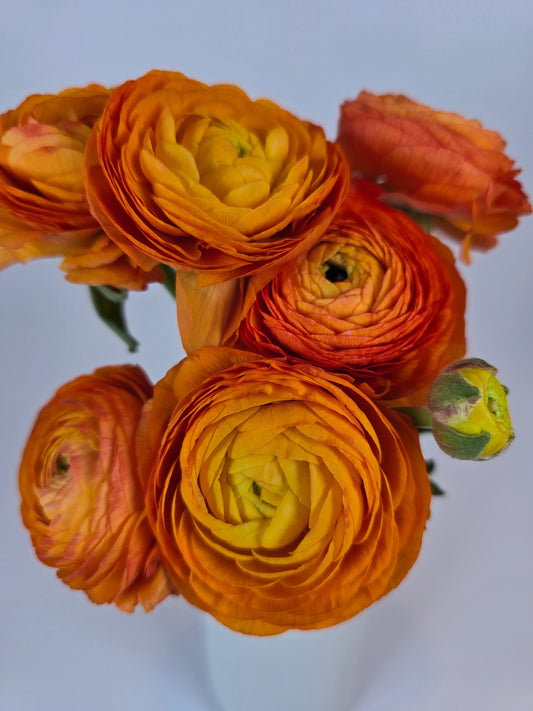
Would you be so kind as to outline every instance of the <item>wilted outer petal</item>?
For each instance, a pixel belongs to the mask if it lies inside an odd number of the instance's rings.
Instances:
[[[135,437],[143,405],[152,395],[153,388],[143,371],[136,366],[99,368],[94,374],[80,377],[61,388],[39,414],[25,448],[20,468],[21,511],[24,524],[30,532],[36,552],[41,561],[57,569],[57,575],[70,587],[83,590],[94,603],[113,603],[130,613],[139,602],[148,611],[169,594],[169,586],[144,506],[144,490],[139,477],[135,452]]]
[[[155,267],[147,272],[139,267],[107,237],[103,231],[99,230],[93,236],[90,244],[82,248],[70,250],[61,263],[60,267],[66,274],[67,281],[74,283],[92,286],[101,286],[105,285],[117,288],[137,291],[146,289],[147,285],[152,282],[164,282],[164,275],[160,267]]]
[[[429,484],[416,432],[401,416],[379,407],[354,387],[350,380],[307,365],[290,365],[285,360],[247,359],[248,354],[230,349],[205,347],[173,369],[156,389],[150,413],[141,426],[150,453],[143,465],[148,468],[147,507],[174,586],[189,600],[227,625],[242,632],[261,635],[275,634],[290,628],[318,628],[335,624],[351,617],[400,583],[416,559],[429,509]]]
[[[100,231],[93,226],[88,229],[48,234],[44,239],[42,229],[16,217],[7,211],[0,208],[0,270],[17,263],[25,263],[34,259],[48,257],[62,256],[76,250],[85,251],[91,243],[96,233]]]

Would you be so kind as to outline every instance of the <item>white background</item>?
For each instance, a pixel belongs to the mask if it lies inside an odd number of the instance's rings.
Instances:
[[[372,2],[307,0],[189,1],[94,0],[83,4],[64,0],[19,0],[3,6],[0,33],[0,112],[12,108],[32,92],[51,92],[96,81],[111,86],[155,68],[175,69],[208,83],[238,83],[254,98],[266,96],[305,118],[321,124],[334,139],[339,103],[362,90],[401,92],[440,109],[459,112],[501,132],[520,168],[525,189],[533,194],[533,54],[531,48],[533,5],[526,0],[445,2],[376,0]],[[533,485],[531,412],[533,399],[533,292],[531,279],[533,218],[526,218],[519,229],[503,237],[496,251],[474,255],[474,265],[461,268],[467,282],[469,353],[494,363],[511,391],[511,405],[517,438],[509,452],[493,462],[460,464],[439,455],[437,479],[448,495],[435,503],[419,561],[400,588],[368,611],[372,630],[365,649],[360,694],[354,711],[530,711],[533,707]],[[205,680],[200,614],[177,598],[167,600],[152,613],[129,616],[112,607],[91,605],[82,592],[71,591],[37,560],[19,517],[16,477],[20,453],[36,413],[62,383],[99,366],[129,361],[127,350],[93,315],[86,288],[66,284],[54,260],[9,268],[0,275],[0,439],[2,491],[0,507],[0,711],[145,711],[215,711],[216,706]],[[131,328],[143,345],[134,358],[156,380],[181,357],[172,301],[160,287],[130,298],[128,312]]]

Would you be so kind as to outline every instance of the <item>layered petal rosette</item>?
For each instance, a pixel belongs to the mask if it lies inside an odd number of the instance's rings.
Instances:
[[[20,469],[21,512],[24,524],[29,530],[37,555],[42,562],[57,569],[57,576],[72,588],[83,590],[94,603],[113,603],[130,613],[139,602],[148,611],[169,594],[169,586],[144,506],[144,489],[140,480],[135,452],[135,438],[143,405],[152,395],[153,387],[142,370],[136,366],[99,368],[94,374],[80,377],[63,386],[40,412],[25,448]]]
[[[224,348],[203,347],[172,370],[156,388],[139,440],[150,475],[147,493],[148,511],[174,586],[191,602],[235,630],[256,635],[276,634],[290,628],[323,628],[347,620],[398,585],[416,560],[429,511],[430,487],[415,428],[400,415],[376,404],[353,385],[351,380],[306,364],[292,365],[282,359],[257,359],[251,354]]]
[[[401,95],[375,95],[364,90],[357,98],[342,104],[339,125],[338,140],[353,169],[363,177],[380,182],[393,202],[442,219],[442,225],[455,236],[468,237],[463,250],[468,253],[468,244],[485,249],[496,245],[496,235],[514,229],[520,216],[531,212],[531,206],[517,178],[519,172],[504,151],[506,143],[497,132],[485,129],[477,120],[468,120],[456,114],[437,111]]]
[[[148,268],[158,261],[181,269],[200,270],[203,283],[217,282],[276,267],[315,243],[327,227],[346,190],[349,166],[337,145],[327,142],[321,128],[299,119],[266,100],[253,101],[236,86],[222,85],[208,86],[171,71],[153,71],[136,80],[128,81],[116,90],[90,138],[85,161],[89,199],[93,212],[109,236],[141,266]]]
[[[145,288],[147,282],[162,278],[158,271],[148,274],[136,265],[104,235],[98,223],[90,212],[86,196],[83,168],[83,156],[87,140],[93,125],[104,109],[111,92],[98,84],[82,88],[68,89],[56,95],[31,95],[17,108],[0,115],[0,268],[41,257],[70,255],[70,261],[61,265],[71,281],[93,285],[106,284],[123,288]],[[80,272],[80,262],[85,270]]]
[[[364,183],[356,181],[334,221],[320,242],[297,262],[287,266],[258,293],[239,330],[240,342],[248,349],[270,356],[285,355],[306,360],[331,370],[343,371],[371,387],[377,397],[393,402],[406,397],[404,404],[423,405],[430,384],[445,366],[464,355],[465,347],[464,319],[465,287],[455,267],[450,250],[424,231],[403,213],[387,206],[369,194]]]

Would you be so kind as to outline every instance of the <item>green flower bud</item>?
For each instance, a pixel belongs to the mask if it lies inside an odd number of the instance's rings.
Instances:
[[[497,369],[480,359],[472,358],[456,362],[443,371],[432,385],[428,395],[428,408],[431,414],[433,434],[440,448],[454,458],[468,460],[483,460],[491,458],[505,449],[514,437],[507,402],[507,389],[496,378]]]

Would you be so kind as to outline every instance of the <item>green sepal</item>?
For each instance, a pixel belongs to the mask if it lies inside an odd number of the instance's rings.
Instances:
[[[434,423],[433,433],[436,441],[440,448],[447,454],[456,459],[473,461],[481,459],[483,451],[490,440],[491,436],[489,432],[485,432],[478,435],[469,435],[457,432],[450,428],[436,423]]]
[[[129,352],[132,353],[136,351],[139,344],[137,340],[132,336],[127,327],[124,312],[124,304],[129,292],[124,289],[113,289],[110,287],[90,286],[89,289],[93,305],[100,319],[124,341],[128,347]]]
[[[471,402],[475,403],[481,396],[480,390],[466,381],[461,374],[453,372],[441,374],[432,386],[428,394],[428,406],[433,415],[437,411],[442,410],[450,405],[459,407],[464,403]]]

